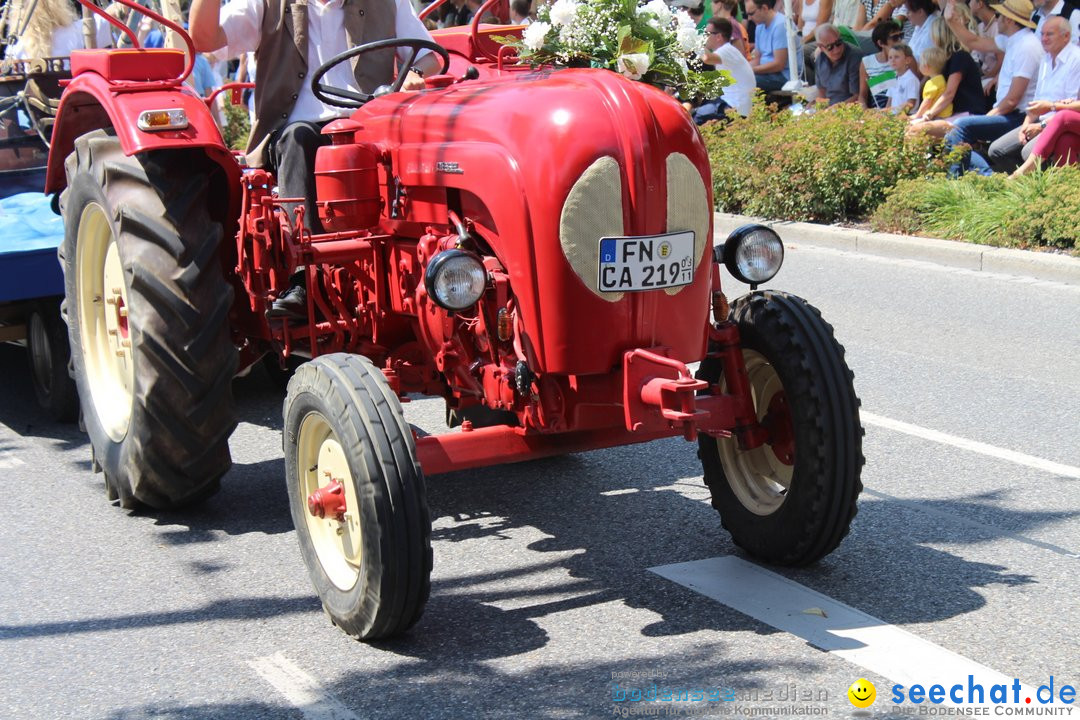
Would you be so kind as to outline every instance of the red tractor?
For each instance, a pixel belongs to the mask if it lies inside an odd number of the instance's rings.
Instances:
[[[324,129],[333,141],[317,153],[317,206],[325,233],[305,230],[296,198],[278,197],[272,174],[245,166],[224,145],[203,101],[181,83],[190,68],[182,51],[138,49],[76,52],[54,129],[47,189],[61,191],[67,238],[61,247],[73,368],[94,456],[111,500],[163,509],[207,498],[230,467],[229,438],[235,424],[231,379],[266,356],[296,367],[285,398],[283,444],[291,508],[303,556],[323,605],[335,624],[358,639],[375,639],[404,631],[419,619],[429,593],[432,552],[424,475],[676,436],[697,442],[706,481],[725,527],[748,553],[769,563],[803,566],[837,547],[855,514],[862,462],[859,405],[840,345],[818,311],[796,296],[757,289],[729,304],[720,287],[721,264],[754,288],[777,273],[784,253],[779,237],[766,227],[747,226],[713,248],[710,167],[701,137],[680,104],[660,90],[601,69],[531,70],[509,64],[491,36],[509,29],[475,25],[427,41],[395,40],[355,47],[321,67],[311,80],[319,98],[356,111]],[[426,92],[358,94],[321,83],[329,66],[398,44],[432,48],[443,60],[443,73],[428,78]],[[420,437],[404,419],[401,403],[410,392],[444,397],[455,432]],[[308,304],[306,321],[266,317],[297,267],[306,273]]]

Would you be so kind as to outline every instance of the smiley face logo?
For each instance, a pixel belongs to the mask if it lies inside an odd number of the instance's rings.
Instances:
[[[866,679],[860,678],[849,687],[847,694],[850,702],[857,708],[866,708],[873,704],[876,698],[876,689],[874,685]]]

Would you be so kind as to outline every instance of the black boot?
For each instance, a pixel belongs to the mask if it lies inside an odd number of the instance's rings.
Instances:
[[[267,317],[274,318],[286,317],[291,318],[306,318],[308,308],[306,295],[305,278],[301,275],[292,279],[291,286],[274,301],[267,313]]]

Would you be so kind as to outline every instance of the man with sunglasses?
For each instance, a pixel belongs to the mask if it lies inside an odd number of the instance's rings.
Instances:
[[[884,109],[888,101],[888,92],[897,82],[897,74],[890,64],[888,58],[890,47],[903,40],[903,34],[899,24],[891,20],[887,20],[875,26],[870,36],[877,50],[875,53],[862,57],[860,71],[859,98],[864,107]]]
[[[1036,90],[1036,81],[1044,54],[1042,46],[1032,30],[1036,24],[1029,19],[1033,8],[1030,0],[1009,0],[991,6],[997,14],[1000,33],[995,39],[983,38],[968,30],[954,11],[955,0],[949,0],[945,10],[946,21],[962,43],[973,50],[987,51],[996,50],[1005,52],[998,78],[995,106],[985,115],[974,115],[961,118],[951,123],[945,136],[947,150],[961,143],[989,142],[1016,130],[1024,121],[1024,113]],[[964,165],[989,175],[989,165],[974,151]]]
[[[731,74],[733,83],[724,88],[720,97],[706,102],[694,109],[691,114],[698,125],[714,120],[727,120],[727,110],[733,109],[744,117],[750,113],[753,94],[756,86],[754,73],[745,57],[731,41],[733,30],[733,22],[727,18],[713,16],[706,25],[705,51],[701,54],[703,61]]]
[[[825,23],[816,26],[816,39],[821,50],[816,62],[816,79],[818,91],[818,102],[827,99],[829,107],[840,103],[859,101],[859,81],[860,57],[840,37],[838,30],[832,24]]]

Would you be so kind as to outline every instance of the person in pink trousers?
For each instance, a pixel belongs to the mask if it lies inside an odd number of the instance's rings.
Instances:
[[[1048,120],[1044,128],[1033,141],[1032,153],[1028,158],[1011,176],[1015,177],[1029,173],[1051,161],[1059,165],[1075,164],[1080,158],[1080,100],[1055,102],[1057,112]]]

